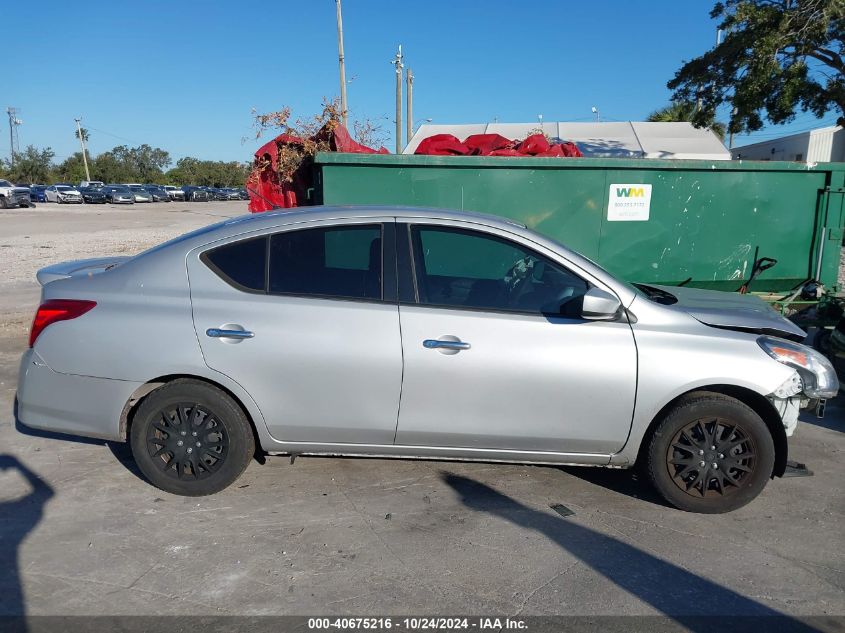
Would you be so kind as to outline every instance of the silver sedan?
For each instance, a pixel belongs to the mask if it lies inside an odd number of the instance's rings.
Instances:
[[[628,285],[580,255],[520,225],[478,214],[409,208],[324,208],[239,217],[192,232],[134,257],[87,260],[58,264],[41,270],[42,297],[20,370],[18,409],[21,423],[35,428],[129,442],[140,470],[155,486],[180,495],[207,495],[234,483],[252,458],[272,454],[335,454],[621,467],[640,466],[665,500],[684,510],[713,513],[738,509],[760,493],[769,479],[786,472],[787,439],[796,428],[799,409],[835,396],[839,386],[827,359],[799,342],[805,333],[754,297],[686,288]]]

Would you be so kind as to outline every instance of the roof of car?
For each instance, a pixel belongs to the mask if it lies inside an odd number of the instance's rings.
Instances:
[[[340,205],[336,206],[314,206],[274,210],[261,213],[238,216],[221,224],[226,225],[246,223],[262,225],[277,224],[280,217],[291,221],[306,220],[399,216],[413,218],[449,219],[454,220],[473,221],[503,228],[513,227],[526,228],[523,224],[498,216],[476,212],[437,208],[389,205],[382,206],[378,205]]]

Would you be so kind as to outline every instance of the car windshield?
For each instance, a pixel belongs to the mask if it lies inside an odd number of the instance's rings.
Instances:
[[[138,186],[133,186],[129,188],[132,190],[132,191],[144,193],[146,192],[146,189],[144,187]]]
[[[109,189],[115,193],[122,193],[126,194],[131,193],[129,189],[124,187],[113,187]]]
[[[57,186],[56,189],[58,191],[70,191],[71,189],[72,188],[68,186],[64,186],[60,185],[61,186]]]
[[[11,187],[12,185],[9,181],[5,180],[0,180],[0,187]]]

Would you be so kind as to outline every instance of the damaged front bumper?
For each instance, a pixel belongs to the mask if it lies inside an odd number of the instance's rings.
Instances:
[[[810,409],[817,418],[824,418],[827,397],[836,395],[838,388],[838,379],[835,384],[835,389],[831,389],[829,381],[827,389],[821,390],[807,386],[797,369],[792,376],[773,393],[767,397],[777,411],[783,423],[787,438],[791,437],[797,425],[801,409]]]
[[[758,340],[758,344],[771,358],[793,369],[792,374],[768,398],[776,408],[783,422],[787,437],[791,436],[797,424],[799,414],[801,409],[813,408],[818,417],[823,417],[826,400],[833,397],[838,393],[839,383],[835,369],[826,357],[813,348],[782,339],[762,335]]]

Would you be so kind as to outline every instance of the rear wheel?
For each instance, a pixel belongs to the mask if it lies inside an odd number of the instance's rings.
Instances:
[[[756,412],[738,400],[724,395],[711,393],[696,393],[684,398],[659,424],[652,434],[647,449],[647,469],[650,480],[663,498],[678,509],[703,513],[725,513],[746,505],[762,491],[772,474],[775,456],[774,443],[769,429]]]
[[[130,440],[133,455],[138,466],[151,483],[165,491],[184,496],[201,496],[216,493],[233,483],[244,471],[255,451],[254,440],[250,424],[240,407],[223,391],[209,384],[189,379],[178,379],[152,392],[140,405],[131,425]]]

